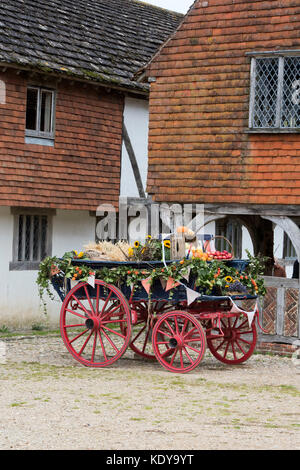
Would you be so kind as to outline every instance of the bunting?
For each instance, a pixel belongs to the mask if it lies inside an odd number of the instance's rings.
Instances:
[[[243,310],[235,304],[235,303],[231,298],[232,306],[232,307],[230,311],[233,313],[242,313],[247,315],[249,325],[251,328],[253,320],[258,310],[258,306],[257,301],[253,311],[249,312]]]
[[[150,278],[147,278],[143,280],[142,279],[141,283],[148,294],[149,294],[151,286],[151,283]]]
[[[186,286],[185,285],[187,297],[187,304],[189,305],[195,301],[195,300],[201,296],[201,294],[191,289]]]
[[[95,286],[95,275],[90,275],[88,278],[87,283],[88,281],[88,284],[94,288]]]

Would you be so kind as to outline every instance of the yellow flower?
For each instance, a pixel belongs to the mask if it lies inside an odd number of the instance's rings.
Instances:
[[[149,240],[152,239],[151,235],[147,235],[146,239],[147,237]]]
[[[139,247],[139,241],[135,241],[134,243],[134,247],[137,248]]]
[[[82,258],[84,254],[85,253],[81,252],[78,254],[78,258]]]
[[[75,255],[79,254],[78,253],[77,250],[74,250]]]
[[[224,278],[227,283],[232,283],[233,279],[231,276],[228,276]]]
[[[171,242],[169,240],[165,240],[167,241],[164,241],[164,245],[166,248],[170,248],[171,246]]]
[[[132,247],[129,247],[128,252],[128,254],[131,258],[133,256],[134,252]]]

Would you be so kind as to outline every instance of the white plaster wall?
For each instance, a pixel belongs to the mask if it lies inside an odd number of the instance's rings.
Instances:
[[[248,250],[252,256],[253,254],[253,246],[250,234],[245,226],[242,226],[242,257],[243,259],[247,259],[248,257],[246,250]]]
[[[43,310],[38,293],[38,287],[36,283],[37,271],[32,270],[28,271],[9,271],[9,263],[12,259],[13,221],[13,217],[10,212],[10,208],[0,207],[0,242],[1,252],[0,275],[0,328],[4,326],[20,328],[31,328],[33,323],[41,323],[53,326],[58,328],[61,302],[56,295],[57,301],[48,301],[48,312],[46,317]],[[80,211],[57,211],[57,215],[53,217],[53,231],[52,254],[60,257],[66,251],[74,249],[81,250],[84,244],[94,240],[95,230],[95,218],[90,216],[88,212]]]
[[[283,250],[284,236],[284,232],[279,226],[275,226],[274,231],[274,254],[275,258],[281,259],[283,256]]]
[[[95,218],[89,215],[89,212],[85,211],[67,211],[57,210],[56,216],[53,219],[53,232],[52,251],[54,255],[61,256],[67,251],[76,250],[82,250],[83,246],[91,241],[95,242]]]
[[[129,97],[126,97],[125,101],[124,116],[124,121],[135,153],[139,168],[144,189],[146,188],[146,184],[148,164],[148,136],[149,114],[149,108],[148,101]],[[129,157],[124,144],[123,143],[122,150],[121,175],[120,196],[138,197],[139,195]]]

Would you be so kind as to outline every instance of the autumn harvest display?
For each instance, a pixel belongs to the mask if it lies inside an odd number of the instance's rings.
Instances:
[[[216,251],[199,241],[193,232],[181,226],[175,235],[183,237],[179,245],[183,255],[178,259],[172,259],[177,249],[177,239],[172,236],[162,236],[157,240],[148,235],[144,241],[137,240],[130,244],[124,241],[91,243],[83,247],[82,251],[73,250],[60,257],[47,257],[40,265],[37,281],[41,298],[46,291],[53,300],[52,286],[62,301],[60,316],[60,329],[63,342],[75,360],[86,366],[97,367],[107,367],[119,359],[129,346],[137,355],[150,359],[156,358],[165,369],[171,372],[185,373],[194,369],[202,360],[207,346],[217,359],[227,364],[238,364],[245,361],[253,354],[257,338],[256,321],[259,322],[258,298],[265,293],[263,277],[263,260],[248,254],[248,260],[235,260],[232,253]],[[246,311],[235,302],[246,300],[255,300],[253,311]],[[44,299],[45,310],[47,305]]]
[[[87,281],[90,276],[118,285],[126,284],[132,286],[146,279],[151,287],[157,279],[173,281],[173,287],[184,278],[193,278],[195,287],[200,289],[207,294],[211,294],[213,291],[219,294],[229,295],[247,293],[254,295],[264,295],[265,291],[262,277],[263,271],[263,261],[248,254],[249,259],[245,268],[245,272],[239,272],[229,261],[233,260],[233,255],[227,251],[206,251],[202,248],[193,246],[186,242],[186,256],[180,260],[170,260],[171,243],[169,239],[161,241],[153,238],[149,234],[143,244],[137,240],[132,244],[122,241],[115,243],[106,241],[96,243],[92,242],[85,246],[82,251],[73,250],[64,254],[61,258],[55,256],[46,258],[40,265],[37,281],[42,298],[45,289],[51,297],[50,282],[52,278],[60,272],[64,273],[65,278],[74,281]],[[115,267],[109,268],[100,265],[98,269],[90,269],[90,261],[109,261],[119,263]],[[177,233],[187,234],[187,239],[194,238],[194,232],[179,226]],[[147,266],[146,262],[158,262],[163,260],[163,251],[168,264],[156,267],[152,265]],[[72,261],[80,260],[80,266],[75,266]],[[143,262],[143,269],[139,266]],[[135,264],[133,269],[131,263]]]

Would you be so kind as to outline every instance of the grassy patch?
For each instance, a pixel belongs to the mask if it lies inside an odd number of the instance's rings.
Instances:
[[[43,329],[43,327],[36,325],[32,330],[17,332],[19,331],[11,331],[6,327],[0,327],[0,338],[20,337],[45,336],[60,336],[60,331],[58,330],[51,330]]]

